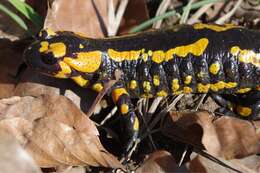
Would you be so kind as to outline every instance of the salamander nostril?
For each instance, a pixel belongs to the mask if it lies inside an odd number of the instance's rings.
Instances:
[[[55,65],[53,64],[57,63],[57,59],[55,58],[50,54],[45,54],[41,56],[43,62],[48,65]]]

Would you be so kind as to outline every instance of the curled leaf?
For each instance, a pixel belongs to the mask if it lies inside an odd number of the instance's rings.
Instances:
[[[260,152],[260,134],[259,132],[260,126],[259,122],[255,121],[251,122],[245,120],[241,120],[236,118],[228,117],[224,116],[214,120],[214,117],[207,112],[195,112],[193,113],[185,113],[181,114],[180,118],[176,121],[176,113],[170,114],[170,117],[164,126],[163,133],[168,136],[186,143],[201,149],[206,149],[210,154],[228,159],[241,158],[245,157],[249,155],[256,154]]]
[[[159,172],[161,173],[172,172],[176,171],[177,167],[174,157],[168,152],[167,151],[159,150],[149,155],[148,157],[141,166],[135,171],[138,173],[145,173],[143,172],[155,173]]]

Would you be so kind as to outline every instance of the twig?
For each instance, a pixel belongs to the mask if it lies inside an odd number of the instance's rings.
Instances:
[[[158,8],[156,12],[156,15],[154,16],[158,16],[163,14],[164,13],[165,13],[169,6],[171,2],[171,0],[163,0]],[[159,20],[153,24],[153,28],[157,28],[156,29],[160,28],[162,21],[163,20]]]
[[[119,28],[120,23],[121,21],[126,8],[129,1],[130,0],[123,0],[119,1],[120,3],[117,12],[115,11],[114,7],[113,0],[109,0],[108,7],[108,19],[109,23],[108,28],[108,36],[115,36]]]
[[[104,125],[105,122],[109,119],[115,114],[117,110],[117,106],[115,106],[109,113],[101,122],[100,125]]]
[[[221,25],[222,24],[232,16],[241,4],[243,1],[244,0],[239,0],[236,4],[232,10],[225,15],[220,18],[214,23],[219,24]]]
[[[210,8],[211,8],[212,5],[214,5],[214,3],[210,3],[212,4],[208,4],[204,6],[203,6],[193,14],[190,18],[189,20],[188,18],[187,24],[193,24],[199,21],[199,18]]]
[[[156,97],[153,101],[153,102],[148,111],[148,114],[154,114],[154,113],[156,110],[161,101],[162,101],[163,97]]]
[[[207,94],[203,94],[200,99],[198,104],[195,108],[195,111],[198,111],[198,109],[202,103],[205,98]]]
[[[183,8],[183,13],[180,20],[180,24],[182,24],[186,23],[187,20],[191,9],[192,5],[194,1],[195,0],[190,0],[188,4]]]

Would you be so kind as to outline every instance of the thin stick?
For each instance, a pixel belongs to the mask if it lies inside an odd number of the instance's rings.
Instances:
[[[130,0],[121,0],[118,8],[117,13],[114,8],[113,0],[110,0],[108,6],[109,25],[108,28],[108,36],[115,36],[119,28],[120,23],[121,21],[126,8],[129,1]]]
[[[219,24],[220,24],[220,25],[224,23],[226,20],[230,19],[230,18],[235,12],[241,4],[243,1],[244,0],[239,0],[236,4],[232,10],[225,15],[220,18],[214,23]]]
[[[158,16],[163,14],[164,13],[165,13],[169,6],[171,2],[171,0],[163,0],[158,8],[157,12],[156,10],[156,15],[154,16]],[[162,21],[163,20],[159,20],[153,24],[153,28],[157,28],[156,29],[160,28]]]
[[[199,19],[210,7],[211,9],[212,4],[213,5],[215,4],[214,3],[208,4],[204,6],[203,6],[193,14],[190,18],[191,19],[188,19],[187,23],[189,24],[193,24],[199,21]]]

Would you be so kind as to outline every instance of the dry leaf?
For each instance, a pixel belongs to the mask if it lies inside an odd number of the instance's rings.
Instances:
[[[93,122],[83,113],[68,99],[66,97],[54,95],[43,95],[38,97],[33,97],[29,96],[25,97],[12,97],[14,98],[0,100],[0,114],[1,118],[0,125],[0,129],[5,129],[15,136],[18,140],[33,157],[41,167],[45,167],[65,165],[86,165],[107,167],[116,168],[122,168],[122,166],[116,158],[105,150],[101,144],[98,137],[98,132]]]
[[[94,0],[94,6],[91,0],[85,1],[87,0],[71,0],[69,4],[67,0],[55,0],[52,4],[51,9],[48,10],[47,16],[45,20],[45,24],[44,27],[53,29],[54,31],[61,30],[73,31],[75,32],[82,33],[88,37],[96,38],[104,36],[99,19],[98,18],[99,14],[106,25],[107,19],[107,1],[101,0]]]
[[[228,173],[235,172],[228,168],[223,165],[223,166],[208,159],[199,155],[196,155],[190,162],[186,164],[186,166],[189,171],[190,172],[209,173]],[[222,162],[230,167],[235,169],[243,173],[259,173],[260,171],[260,157],[255,155],[242,159],[236,160],[221,160]]]
[[[159,150],[149,155],[148,157],[141,166],[136,171],[136,173],[154,173],[161,172],[159,173],[174,172],[177,168],[177,166],[175,160],[171,154],[169,152],[161,150],[161,151]]]
[[[16,73],[19,66],[22,62],[22,57],[21,57],[24,46],[24,45],[17,42],[12,42],[6,39],[0,39],[0,98],[4,98],[9,97],[13,95],[13,91],[17,82],[15,78]]]
[[[14,137],[10,135],[7,131],[6,131],[2,129],[0,131],[0,136],[1,140],[0,145],[0,168],[1,166],[0,172],[3,173],[40,173],[41,171],[34,161],[28,154],[19,144]]]
[[[145,21],[149,19],[149,15],[147,7],[147,3],[146,0],[130,0],[127,6],[122,20],[121,21],[119,31],[118,30],[119,35],[125,34],[129,32],[130,29]]]
[[[255,120],[254,125],[248,121],[230,117],[223,116],[214,121],[213,120],[213,116],[206,112],[197,112],[195,113],[183,113],[180,118],[176,122],[175,113],[171,114],[172,118],[175,122],[171,120],[165,124],[165,129],[164,127],[163,133],[173,138],[187,143],[197,147],[201,149],[205,148],[210,154],[228,159],[241,158],[249,155],[256,154],[260,152],[260,135],[259,131],[260,127],[260,123]]]
[[[30,69],[27,69],[22,77],[22,78],[19,83],[16,87],[14,91],[14,95],[23,96],[32,96],[36,97],[47,94],[48,95],[63,95],[70,99],[71,100],[79,107],[85,112],[87,112],[89,107],[90,107],[95,98],[95,93],[85,88],[80,87],[73,82],[73,81],[66,79],[59,79],[40,74]]]

